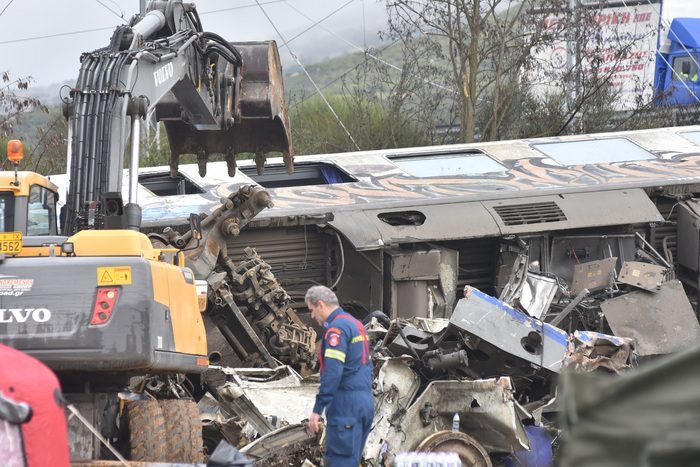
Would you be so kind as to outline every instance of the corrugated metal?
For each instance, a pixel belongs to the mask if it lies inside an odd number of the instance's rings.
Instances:
[[[280,283],[297,304],[303,304],[303,298],[308,287],[318,284],[327,285],[327,273],[331,267],[331,255],[328,249],[336,243],[333,237],[319,233],[315,227],[307,227],[248,229],[242,231],[240,236],[230,239],[228,243],[228,254],[235,262],[244,256],[243,249],[248,246],[255,248],[260,255],[271,267],[273,272]],[[331,270],[331,277],[335,277],[335,265]]]
[[[462,298],[463,286],[468,285],[478,288],[484,292],[493,294],[494,290],[493,286],[496,263],[498,258],[499,238],[482,238],[462,241],[444,242],[443,245],[459,252],[459,271],[457,293],[458,297]]]

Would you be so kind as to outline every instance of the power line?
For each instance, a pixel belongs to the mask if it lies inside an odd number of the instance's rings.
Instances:
[[[4,8],[0,12],[0,16],[2,16],[2,15],[13,2],[15,0],[9,0],[9,1]]]
[[[358,151],[361,150],[359,146],[339,117],[321,90],[312,78],[304,66],[288,45],[286,41],[276,26],[258,0],[255,1],[264,15],[282,41],[287,47],[288,51],[292,57],[301,68],[329,109],[339,124],[353,144]]]
[[[335,32],[325,27],[318,22],[316,22],[312,27],[317,26],[337,38],[359,51],[363,52],[368,57],[400,72],[404,72],[402,68],[374,55],[367,50],[341,36]],[[421,79],[424,83],[451,93],[456,93],[456,91],[434,82],[421,77],[418,75],[412,74],[410,75]],[[302,12],[297,8],[291,4],[288,0],[284,0],[287,5],[299,14],[308,20],[314,22],[314,20]]]
[[[107,5],[100,0],[95,0],[96,2],[112,13],[118,17],[122,19],[124,19],[124,13],[123,10],[121,14],[120,14],[115,11]]]
[[[288,43],[290,43],[307,32],[313,29],[317,26],[320,26],[320,23],[324,21],[337,13],[355,1],[356,0],[349,0],[344,4],[321,19],[317,21],[309,20],[313,23],[308,27],[288,40]],[[283,44],[283,47],[288,46],[285,44]],[[286,3],[286,0],[281,0]]]
[[[99,31],[112,30],[116,26],[111,26],[109,27],[97,28],[91,29],[59,33],[47,35],[37,36],[19,39],[8,40],[4,41],[0,41],[0,45],[22,42],[44,39],[58,37],[74,35],[79,34]]]
[[[116,26],[72,31],[45,35],[0,41],[0,45],[24,42],[44,39],[67,36],[114,29]],[[255,4],[239,5],[240,6],[208,11],[200,13],[200,16],[215,13],[242,9],[256,7],[259,5]],[[262,5],[281,3],[287,0],[271,0],[269,1],[259,3]],[[14,0],[10,0],[0,14],[1,15]]]
[[[209,14],[229,11],[255,7],[259,5],[256,3],[248,4],[232,7],[214,10],[199,13],[200,17],[201,16]],[[262,5],[266,5],[270,4],[281,3],[286,0],[269,0],[271,1],[261,2],[258,4]]]

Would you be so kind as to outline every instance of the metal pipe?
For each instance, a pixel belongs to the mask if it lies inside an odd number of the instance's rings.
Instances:
[[[131,141],[131,150],[129,168],[129,204],[138,204],[137,198],[138,182],[139,154],[140,144],[140,118],[137,114],[132,116]]]

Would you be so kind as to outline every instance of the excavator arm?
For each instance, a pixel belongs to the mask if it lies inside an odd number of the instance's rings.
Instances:
[[[63,224],[65,234],[72,234],[83,229],[126,227],[137,230],[141,224],[137,196],[137,175],[139,163],[139,133],[141,121],[152,112],[165,124],[171,147],[171,172],[176,176],[180,154],[195,154],[200,164],[200,175],[205,175],[207,158],[212,154],[222,154],[227,162],[230,176],[234,174],[236,153],[254,152],[261,167],[267,152],[282,152],[290,173],[292,168],[291,141],[287,114],[284,102],[280,63],[275,42],[230,43],[214,33],[203,31],[194,5],[177,0],[151,2],[143,19],[137,16],[129,24],[116,29],[109,46],[82,55],[78,80],[63,109],[69,121],[69,187]],[[128,148],[129,187],[128,204],[123,207],[119,198]]]
[[[275,42],[230,43],[214,33],[204,32],[194,5],[177,0],[151,1],[143,18],[137,16],[127,25],[117,28],[108,46],[82,55],[78,80],[63,108],[69,122],[69,187],[62,226],[65,234],[70,235],[84,229],[140,229],[141,213],[137,198],[140,124],[145,117],[153,115],[166,126],[171,150],[171,175],[176,176],[180,154],[196,154],[201,176],[205,175],[208,156],[221,153],[227,162],[229,174],[233,177],[236,167],[236,153],[253,152],[260,171],[267,152],[281,152],[290,173],[292,169],[291,142],[278,53]],[[291,307],[289,297],[277,282],[268,265],[251,248],[237,265],[226,253],[226,239],[237,234],[260,210],[272,205],[269,195],[258,186],[247,186],[222,201],[222,206],[201,221],[202,228],[194,239],[191,232],[181,236],[171,229],[150,238],[155,246],[185,249],[188,265],[198,278],[209,283],[208,316],[217,326],[241,360],[253,364],[275,365],[274,357],[293,363],[315,363],[315,332],[301,322]],[[123,169],[128,164],[128,199],[125,206],[121,198]]]

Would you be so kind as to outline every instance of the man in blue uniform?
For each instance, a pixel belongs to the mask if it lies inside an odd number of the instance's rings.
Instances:
[[[374,415],[374,404],[371,391],[373,376],[373,369],[370,357],[369,344],[364,327],[360,322],[340,308],[335,293],[325,286],[313,286],[306,292],[305,301],[313,319],[324,328],[320,355],[321,369],[321,382],[309,423],[310,432],[315,433],[319,430],[319,420],[325,408],[327,423],[325,447],[326,462],[330,467],[358,466]]]

